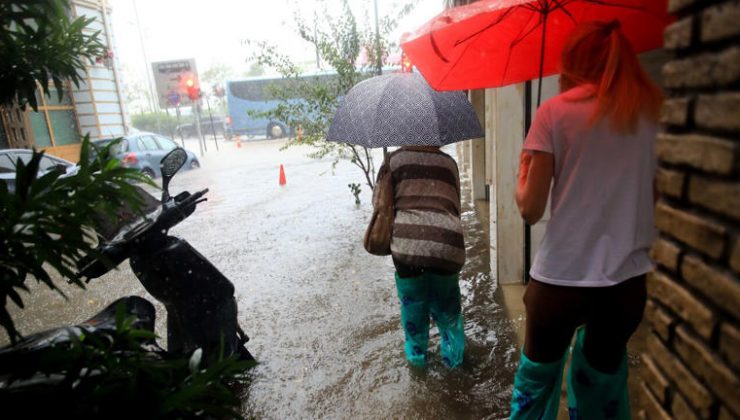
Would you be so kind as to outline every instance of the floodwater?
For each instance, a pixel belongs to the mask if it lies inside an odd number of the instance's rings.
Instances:
[[[428,368],[412,368],[405,362],[399,310],[390,258],[367,255],[362,246],[362,236],[371,211],[369,190],[363,185],[362,206],[356,206],[348,184],[363,179],[359,170],[348,162],[340,162],[333,170],[331,159],[317,160],[306,157],[307,148],[293,148],[280,152],[281,141],[244,142],[242,149],[227,141],[217,153],[212,142],[200,169],[177,174],[170,187],[172,193],[209,187],[208,199],[192,216],[170,232],[188,240],[235,284],[241,325],[251,338],[248,347],[260,363],[249,372],[251,383],[243,392],[243,415],[261,419],[326,418],[506,418],[517,355],[513,329],[504,312],[494,281],[488,275],[487,240],[465,191],[463,204],[468,260],[460,278],[467,339],[464,366],[452,371],[440,363],[436,330],[432,330]],[[25,333],[85,319],[120,296],[135,294],[150,298],[124,262],[118,270],[96,280],[84,291],[65,285],[68,301],[39,286],[26,298],[29,309],[12,311],[20,330]],[[157,333],[165,337],[164,308],[158,304]],[[279,164],[284,164],[288,185],[278,186]]]

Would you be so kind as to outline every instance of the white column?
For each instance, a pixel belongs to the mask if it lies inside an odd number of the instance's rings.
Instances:
[[[492,170],[494,182],[491,188],[491,258],[492,270],[499,284],[521,283],[523,279],[524,263],[524,225],[517,208],[514,196],[519,158],[523,138],[524,124],[524,88],[522,84],[490,90],[488,96],[492,106],[488,118],[490,129],[492,152]]]
[[[471,140],[470,151],[470,157],[472,192],[474,200],[482,200],[486,198],[485,188],[486,184],[486,167],[485,138],[480,138]],[[483,89],[473,90],[469,92],[469,98],[473,106],[482,126],[485,124],[485,93]]]

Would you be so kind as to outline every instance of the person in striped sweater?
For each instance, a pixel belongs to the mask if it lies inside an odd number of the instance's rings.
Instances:
[[[388,160],[393,180],[395,215],[391,245],[391,252],[396,271],[395,275],[397,290],[401,306],[401,320],[405,335],[405,352],[410,364],[425,366],[431,316],[438,328],[441,340],[440,349],[443,362],[450,367],[459,366],[463,361],[464,337],[459,281],[459,273],[465,261],[465,246],[460,213],[460,187],[457,163],[437,147],[425,146],[405,146],[391,153]]]

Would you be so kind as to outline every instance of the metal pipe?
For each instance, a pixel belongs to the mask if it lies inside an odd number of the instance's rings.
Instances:
[[[377,74],[380,75],[382,74],[382,61],[380,40],[379,27],[378,7],[377,0],[374,0],[375,25],[375,29],[376,59],[376,66]]]
[[[158,98],[150,77],[151,70],[146,52],[145,45],[143,39],[137,5],[136,0],[132,0],[136,22],[137,30],[145,65],[146,70],[145,75],[147,83],[149,90],[149,99],[150,111],[154,112],[156,109],[156,103]]]

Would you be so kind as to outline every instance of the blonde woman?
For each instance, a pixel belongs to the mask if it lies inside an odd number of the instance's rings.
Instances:
[[[512,419],[556,419],[559,402],[563,366],[574,332],[576,341],[568,374],[568,403],[571,419],[630,418],[627,390],[626,344],[641,320],[646,300],[645,274],[653,268],[648,253],[655,234],[653,214],[654,198],[653,183],[656,165],[653,149],[662,94],[649,79],[616,21],[585,23],[576,28],[567,41],[561,56],[561,93],[540,106],[523,146],[516,197],[520,212],[526,223],[533,224],[542,218],[549,196],[551,200],[551,214],[542,243],[534,260],[524,298],[527,313],[525,343],[515,381],[512,404]]]

